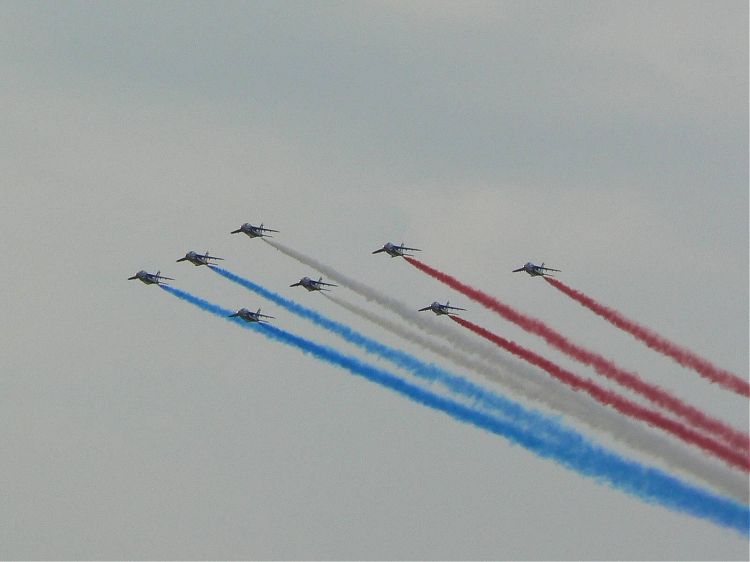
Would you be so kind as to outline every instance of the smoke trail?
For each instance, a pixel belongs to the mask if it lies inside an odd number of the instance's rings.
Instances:
[[[358,294],[367,300],[378,304],[424,332],[448,341],[455,350],[460,349],[465,350],[491,365],[495,366],[499,365],[525,378],[535,377],[535,372],[497,352],[496,348],[485,344],[467,336],[457,329],[453,329],[451,324],[437,322],[433,319],[421,315],[412,307],[342,273],[331,267],[324,264],[313,258],[292,249],[278,242],[262,238],[263,242],[273,247],[284,254],[334,280]]]
[[[541,321],[524,315],[483,292],[462,283],[453,277],[437,270],[411,257],[404,257],[408,262],[429,275],[460,292],[529,332],[540,336],[554,347],[582,363],[591,366],[600,374],[642,395],[656,404],[682,417],[694,426],[719,436],[732,446],[747,451],[750,447],[750,437],[725,423],[706,414],[671,395],[659,386],[648,383],[633,373],[626,371],[602,356],[574,344]]]
[[[750,455],[738,453],[722,444],[717,442],[682,424],[664,416],[660,413],[641,406],[615,393],[597,385],[593,381],[580,377],[523,347],[460,317],[451,317],[452,320],[514,354],[545,370],[554,377],[575,389],[582,389],[599,402],[610,405],[625,415],[644,421],[671,433],[686,442],[697,446],[721,458],[732,465],[750,472]]]
[[[509,360],[492,346],[482,345],[472,338],[467,337],[459,331],[450,329],[448,324],[441,324],[423,317],[411,307],[363,283],[353,279],[311,257],[294,250],[278,242],[262,238],[263,241],[293,259],[318,271],[352,290],[367,300],[378,304],[424,332],[443,339],[449,342],[449,346],[436,346],[424,338],[412,336],[406,332],[400,332],[403,336],[449,359],[457,364],[489,377],[497,382],[508,383],[533,399],[547,395],[555,397],[566,390],[556,385],[550,386],[548,378],[540,377],[539,373]],[[571,402],[577,402],[582,411],[589,405],[576,394],[572,393]],[[486,362],[484,366],[478,362],[469,358],[460,350],[466,350]],[[388,329],[397,329],[393,323],[381,320],[381,324]],[[515,376],[512,378],[498,369],[498,365],[504,367]],[[368,314],[362,310],[351,309],[356,313]]]
[[[691,474],[742,501],[747,502],[750,491],[748,479],[731,470],[725,464],[713,465],[711,457],[698,456],[680,442],[675,442],[642,426],[629,418],[625,418],[608,408],[580,393],[558,383],[554,379],[534,377],[521,382],[486,364],[475,361],[463,354],[455,353],[453,347],[438,344],[424,337],[420,333],[405,326],[391,321],[333,294],[324,294],[325,298],[405,340],[410,341],[473,372],[480,374],[530,400],[536,401],[572,417],[597,430],[601,430],[638,451],[663,460],[670,468]]]
[[[275,241],[263,239],[263,241],[286,255],[347,287],[366,299],[382,306],[424,332],[448,340],[449,345],[441,347],[453,362],[509,386],[532,399],[553,399],[552,408],[565,410],[582,420],[591,415],[592,407],[599,405],[575,392],[568,392],[534,370],[523,368],[501,355],[495,346],[480,345],[476,340],[434,322],[429,322],[403,303],[341,273],[335,269]],[[743,499],[747,497],[748,483],[723,465],[711,465],[709,459],[697,457],[673,442],[619,417],[607,408],[599,407],[600,415],[597,421],[605,431],[608,427],[614,437],[625,440],[636,448],[647,447],[668,457],[668,464],[678,466]],[[487,363],[484,368],[461,353],[464,348]],[[497,365],[505,367],[512,376],[502,373]],[[545,387],[540,393],[539,388],[540,380]]]
[[[660,504],[671,509],[703,518],[721,526],[734,529],[745,536],[750,536],[750,512],[747,506],[688,484],[660,470],[625,459],[580,437],[557,443],[548,443],[529,432],[521,430],[513,425],[413,385],[382,369],[374,367],[355,358],[344,355],[329,347],[318,344],[267,324],[240,324],[267,337],[296,347],[302,351],[390,389],[428,407],[441,411],[458,420],[504,437],[544,458],[549,458],[566,467],[638,497],[647,502]],[[225,318],[231,312],[181,290],[165,285],[159,285],[162,289],[204,310]]]
[[[367,320],[407,341],[414,343],[440,356],[472,371],[479,372],[493,378],[497,376],[499,380],[504,378],[501,372],[490,368],[488,364],[474,360],[454,347],[438,343],[426,337],[419,332],[381,316],[333,294],[324,294],[323,296],[348,311]],[[538,383],[538,378],[532,378],[529,382]]]
[[[402,339],[416,344],[472,372],[483,375],[490,380],[505,386],[529,399],[544,402],[554,409],[559,410],[565,410],[572,400],[581,411],[585,411],[591,404],[589,400],[577,393],[567,391],[566,389],[533,371],[529,371],[521,381],[489,364],[475,360],[451,345],[440,344],[423,336],[420,332],[376,314],[334,295],[325,294],[324,297],[355,314],[398,336]],[[564,398],[561,393],[565,394]]]
[[[682,366],[692,369],[705,378],[737,393],[746,396],[750,396],[750,383],[737,375],[715,366],[707,360],[702,358],[690,350],[671,342],[653,331],[627,318],[619,312],[603,305],[583,293],[568,286],[556,279],[544,277],[546,282],[615,326],[625,331],[644,343],[652,349],[670,357]]]
[[[500,412],[516,422],[522,422],[538,432],[554,434],[559,430],[551,418],[538,414],[533,414],[517,408],[516,404],[466,379],[434,365],[428,364],[405,352],[380,343],[339,322],[333,320],[311,309],[293,301],[218,266],[210,265],[210,269],[225,278],[285,308],[291,312],[310,321],[319,326],[332,332],[347,341],[362,348],[367,352],[383,358],[415,375],[431,382],[437,381],[456,394],[467,397],[486,407]]]

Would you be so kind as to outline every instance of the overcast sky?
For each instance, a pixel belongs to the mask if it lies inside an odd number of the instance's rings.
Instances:
[[[509,272],[531,259],[563,270],[563,280],[743,377],[748,375],[748,5],[744,2],[256,2],[2,3],[0,22],[0,149],[3,252],[0,436],[1,558],[528,559],[748,559],[748,541],[732,531],[635,499],[298,352],[210,316],[153,287],[125,280],[139,269],[160,270],[182,288],[229,308],[263,306],[279,326],[356,355],[360,352],[204,269],[175,261],[190,249],[222,255],[229,269],[432,362],[441,360],[379,331],[315,294],[287,286],[312,272],[259,241],[228,234],[245,221],[280,229],[279,240],[419,308],[439,299],[469,309],[465,316],[588,376],[599,377],[404,263],[369,253],[389,240],[423,248],[420,257],[522,310],[738,427],[748,427],[747,401],[717,388],[641,345],[540,281]],[[635,458],[627,448],[592,433],[595,439]]]

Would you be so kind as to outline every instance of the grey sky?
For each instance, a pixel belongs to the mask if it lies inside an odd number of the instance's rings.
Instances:
[[[287,287],[308,271],[256,240],[228,236],[245,220],[281,229],[280,240],[420,307],[438,298],[469,309],[466,316],[585,374],[595,376],[533,338],[423,276],[403,262],[369,254],[389,239],[423,248],[422,258],[516,306],[739,427],[748,427],[747,402],[714,387],[617,331],[536,279],[508,273],[530,259],[561,268],[568,283],[739,374],[748,372],[748,7],[742,2],[685,2],[37,3],[5,2],[0,20],[0,158],[3,206],[2,397],[0,558],[433,558],[748,559],[748,541],[704,522],[642,503],[298,353],[221,322],[154,288],[124,281],[141,267],[177,278],[178,286],[230,308],[262,306],[282,327],[355,353],[342,343],[200,268],[173,262],[188,250],[211,250],[237,272],[390,343],[399,343],[316,295]]]

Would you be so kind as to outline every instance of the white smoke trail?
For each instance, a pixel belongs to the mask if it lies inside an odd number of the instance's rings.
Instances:
[[[526,377],[532,377],[543,378],[538,372],[508,357],[500,352],[497,347],[475,338],[468,336],[465,332],[450,323],[437,322],[432,318],[420,314],[411,307],[393,298],[341,273],[333,268],[277,242],[263,238],[263,241],[290,257],[347,287],[369,301],[379,304],[400,317],[405,321],[432,335],[449,341],[492,365],[498,364],[522,374]]]
[[[436,343],[410,328],[396,323],[336,296],[324,295],[330,300],[353,313],[395,334],[463,367],[507,388],[532,401],[540,402],[616,439],[647,455],[660,459],[670,468],[691,474],[747,504],[750,493],[750,484],[747,479],[724,466],[697,455],[680,444],[637,423],[624,418],[615,412],[564,386],[534,370],[522,366],[500,355],[496,349],[488,349],[462,334],[422,317],[408,306],[305,255],[274,241],[263,240],[286,255],[347,287],[366,299],[378,304],[426,332],[449,341],[449,345]],[[478,361],[462,351],[467,350],[484,361]],[[504,372],[498,368],[498,363],[510,372]]]
[[[530,369],[524,368],[524,380],[523,384],[507,376],[497,368],[488,363],[480,362],[453,346],[431,340],[417,331],[392,321],[335,295],[325,294],[324,296],[336,304],[396,335],[402,339],[416,344],[473,372],[480,373],[493,380],[507,385],[533,399],[538,399],[545,394],[552,391],[557,392],[566,389],[547,377],[540,376]],[[574,397],[580,397],[576,392],[567,391]],[[550,383],[555,386],[554,390],[550,387]]]
[[[714,464],[678,443],[658,433],[653,432],[580,394],[561,386],[552,379],[533,380],[537,388],[530,391],[527,385],[485,364],[464,356],[448,346],[438,344],[407,327],[400,325],[337,296],[325,295],[328,299],[345,309],[371,322],[403,339],[414,343],[508,388],[529,399],[540,402],[553,409],[564,413],[596,429],[601,430],[638,451],[663,460],[671,468],[687,472],[747,503],[750,491],[746,478],[722,465]]]

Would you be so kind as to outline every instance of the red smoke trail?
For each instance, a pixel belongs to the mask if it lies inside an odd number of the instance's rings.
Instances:
[[[541,336],[552,346],[584,364],[592,366],[597,372],[642,395],[654,403],[682,417],[695,427],[705,430],[721,438],[731,446],[746,451],[750,449],[750,436],[747,435],[683,402],[659,387],[643,381],[640,377],[619,367],[611,361],[596,353],[587,350],[571,342],[541,321],[527,316],[502,303],[498,300],[480,291],[462,283],[456,279],[429,266],[412,257],[404,257],[408,262],[429,275],[460,292],[529,332]]]
[[[736,451],[680,423],[671,419],[656,411],[641,406],[614,392],[599,386],[594,382],[576,375],[531,351],[524,348],[458,316],[451,316],[452,320],[479,335],[534,365],[543,369],[551,375],[576,390],[583,390],[599,402],[611,406],[623,414],[640,420],[669,432],[686,442],[697,446],[719,457],[735,467],[750,471],[750,456]]]
[[[750,396],[750,383],[735,374],[715,366],[693,352],[670,341],[651,330],[630,320],[617,311],[601,304],[582,293],[553,278],[543,277],[546,282],[619,328],[629,333],[643,342],[649,347],[670,357],[681,365],[692,369],[704,377],[739,394]]]

